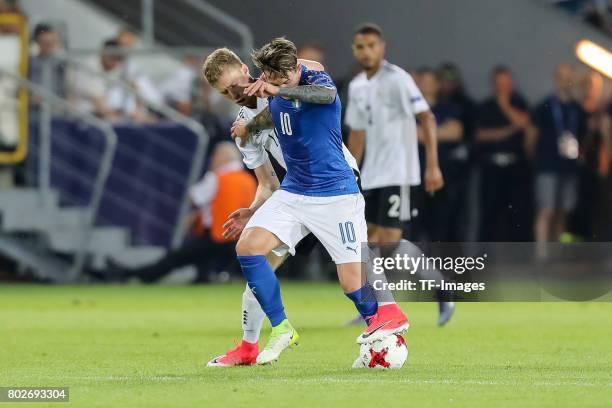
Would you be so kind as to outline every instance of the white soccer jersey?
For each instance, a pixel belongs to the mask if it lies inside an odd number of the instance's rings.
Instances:
[[[392,186],[420,185],[420,171],[416,122],[415,115],[430,109],[411,76],[401,68],[383,60],[379,71],[369,80],[364,72],[357,75],[349,84],[348,101],[345,118],[345,122],[352,130],[366,130],[364,161],[361,170],[361,180],[364,190]]]
[[[237,139],[236,143],[243,156],[243,160],[246,166],[250,169],[254,169],[263,165],[268,157],[268,151],[282,167],[287,169],[275,129],[261,131],[250,137],[243,148]],[[237,118],[248,121],[267,108],[268,104],[267,99],[261,98],[257,98],[257,107],[253,109],[245,106],[240,109]],[[358,167],[355,159],[349,151],[347,147],[343,143],[343,150],[345,159],[351,168],[358,172]]]
[[[244,147],[240,145],[239,140],[235,141],[242,155],[245,165],[250,169],[254,169],[263,165],[268,157],[268,151],[283,168],[287,168],[282,153],[279,142],[274,129],[260,131],[250,137]],[[263,98],[257,98],[257,107],[253,109],[245,106],[241,107],[236,118],[238,119],[249,121],[262,111],[267,108],[268,104],[267,100]]]

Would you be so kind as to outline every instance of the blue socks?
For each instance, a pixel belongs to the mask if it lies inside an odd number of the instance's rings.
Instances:
[[[282,301],[279,282],[271,267],[263,255],[255,256],[239,256],[237,257],[249,286],[274,328],[287,318]]]
[[[239,256],[237,257],[248,284],[271,323],[273,327],[278,326],[281,322],[287,318],[284,309],[282,301],[279,282],[264,255],[258,255],[256,256]],[[372,287],[366,284],[362,288],[350,293],[344,293],[354,304],[361,316],[366,320],[377,312],[377,302]]]
[[[344,293],[354,303],[356,308],[365,321],[366,320],[377,312],[377,302],[372,287],[366,283],[362,288],[350,293]]]

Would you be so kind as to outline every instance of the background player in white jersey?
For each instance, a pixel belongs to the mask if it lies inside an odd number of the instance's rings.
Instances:
[[[412,78],[405,70],[384,60],[385,46],[382,30],[376,24],[366,23],[357,28],[353,37],[353,54],[363,70],[349,84],[345,123],[351,130],[348,143],[350,151],[361,165],[362,186],[366,203],[366,215],[369,243],[398,243],[402,238],[402,222],[410,218],[410,186],[421,184],[416,119],[421,124],[424,136],[423,142],[426,150],[425,190],[432,195],[444,185],[443,177],[438,164],[436,124],[435,118],[423,96]],[[454,305],[447,302],[440,302],[440,323],[444,324],[451,317]],[[383,246],[381,250],[383,256],[388,256],[396,249],[392,246]]]
[[[225,225],[225,238],[233,238],[238,236],[255,211],[265,202],[280,185],[270,155],[280,168],[286,168],[279,142],[274,129],[266,129],[256,133],[242,143],[238,138],[237,144],[242,154],[245,165],[255,172],[258,182],[257,194],[251,206],[235,211]],[[245,95],[243,90],[255,81],[251,76],[248,68],[233,51],[226,48],[216,50],[208,56],[202,68],[203,75],[210,84],[222,94],[242,106],[236,120],[250,120],[267,107],[268,103],[266,99]],[[211,360],[208,366],[229,366],[254,364],[259,351],[258,344],[260,331],[265,315],[248,285],[243,294],[242,313],[243,339],[239,345],[226,353]],[[273,269],[276,270],[286,258],[289,252],[285,251],[277,255],[270,253],[267,258]],[[316,238],[311,235],[298,245],[297,251],[308,252],[316,243]],[[345,146],[342,146],[346,161],[356,173],[358,172],[356,162]],[[317,62],[301,60],[299,62],[312,69],[322,70],[323,66]]]

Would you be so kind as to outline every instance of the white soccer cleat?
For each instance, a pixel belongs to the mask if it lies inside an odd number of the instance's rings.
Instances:
[[[273,328],[268,343],[261,353],[257,357],[256,362],[258,365],[269,364],[275,361],[277,361],[280,355],[285,349],[298,345],[299,335],[295,329],[291,325],[288,320],[285,320],[277,326]]]
[[[351,367],[351,368],[356,369],[366,368],[366,366],[364,362],[363,356],[359,355],[353,363]]]

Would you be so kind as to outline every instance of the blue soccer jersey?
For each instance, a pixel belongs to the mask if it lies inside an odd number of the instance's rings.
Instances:
[[[269,99],[269,109],[273,119],[287,167],[287,173],[281,185],[281,189],[297,194],[311,196],[334,196],[351,194],[359,192],[355,177],[344,156],[341,131],[341,103],[338,95],[332,104],[316,104],[287,99],[277,96]],[[301,75],[299,85],[316,85],[336,88],[327,72],[310,70],[301,65]]]

